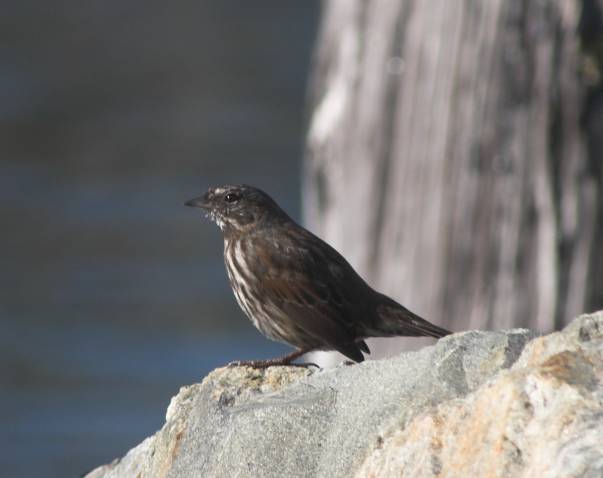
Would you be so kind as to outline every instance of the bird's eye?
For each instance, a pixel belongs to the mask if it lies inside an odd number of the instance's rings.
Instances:
[[[237,193],[232,192],[230,193],[229,193],[224,196],[224,200],[227,202],[232,203],[236,202],[240,199],[240,195]]]

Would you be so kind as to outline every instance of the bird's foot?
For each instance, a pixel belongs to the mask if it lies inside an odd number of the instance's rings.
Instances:
[[[249,361],[234,361],[227,364],[227,367],[231,368],[244,366],[259,369],[263,369],[275,366],[306,367],[304,368],[313,367],[320,368],[317,364],[309,362],[301,363],[293,363],[280,360],[253,360]]]
[[[305,363],[291,363],[296,359],[308,352],[308,350],[298,350],[283,357],[279,357],[274,359],[245,361],[235,361],[228,364],[227,367],[232,367],[245,366],[260,369],[264,369],[273,366],[312,367],[321,368],[317,365],[309,362]]]

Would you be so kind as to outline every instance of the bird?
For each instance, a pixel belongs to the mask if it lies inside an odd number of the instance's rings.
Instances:
[[[184,205],[200,209],[222,230],[224,242],[224,260],[229,281],[239,306],[259,331],[268,338],[291,346],[296,350],[283,357],[265,360],[238,361],[233,364],[262,368],[279,365],[302,365],[292,363],[307,352],[319,350],[336,350],[355,363],[364,361],[363,352],[370,354],[370,350],[365,340],[370,337],[416,336],[443,337],[452,333],[420,317],[386,295],[375,290],[363,280],[343,256],[327,243],[297,223],[264,191],[249,185],[226,185],[210,189],[203,195],[187,201]]]

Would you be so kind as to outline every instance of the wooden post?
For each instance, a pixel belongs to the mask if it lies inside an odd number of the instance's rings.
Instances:
[[[601,125],[589,134],[582,123],[587,88],[581,71],[583,58],[579,33],[581,2],[564,0],[366,0],[333,0],[325,2],[310,91],[310,108],[304,178],[304,212],[307,225],[346,256],[368,282],[426,318],[453,330],[527,327],[545,332],[561,326],[575,315],[595,306],[589,299],[602,299],[603,245],[594,241],[602,235],[600,169],[590,167],[598,152],[587,149],[587,134],[602,135]],[[597,281],[599,291],[589,289]]]

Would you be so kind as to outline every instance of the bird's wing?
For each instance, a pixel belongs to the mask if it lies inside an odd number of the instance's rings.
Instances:
[[[275,244],[265,244],[271,251],[269,264],[262,279],[264,290],[270,296],[270,300],[294,321],[295,325],[311,336],[315,337],[318,342],[330,347],[357,361],[363,360],[359,347],[366,348],[365,344],[355,344],[356,336],[353,320],[358,313],[358,292],[360,278],[342,256],[325,243],[303,230],[281,237],[277,248]]]

